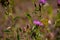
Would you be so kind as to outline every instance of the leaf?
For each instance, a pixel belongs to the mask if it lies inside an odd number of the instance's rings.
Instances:
[[[34,26],[33,25],[32,30],[34,30],[36,26]]]
[[[56,27],[60,28],[60,19],[59,19],[55,21],[55,27]]]
[[[0,38],[3,38],[2,34],[1,36],[0,34]]]
[[[20,40],[19,31],[18,27],[16,31],[17,33],[17,40]]]
[[[42,18],[42,16],[38,16],[39,20],[43,19]]]
[[[59,36],[55,38],[57,39],[55,40],[60,40],[60,36]]]
[[[57,12],[57,19],[60,19],[60,12]]]
[[[32,31],[36,29],[38,29],[38,27],[39,26],[35,25],[32,27]]]
[[[8,15],[10,14],[6,11],[5,14]]]
[[[20,32],[22,32],[22,30],[23,29],[19,28]]]
[[[18,33],[17,36],[17,40],[20,40],[20,37]]]
[[[35,7],[35,11],[39,11],[39,7]]]
[[[36,32],[32,32],[31,36],[32,38],[36,38]]]
[[[34,2],[37,0],[32,0],[33,5],[34,3]]]
[[[42,20],[41,18],[41,22],[46,26],[48,25],[48,19],[43,18]]]
[[[11,40],[8,38],[6,38],[6,40]]]
[[[20,16],[16,16],[14,19],[14,20],[19,19],[20,19]]]
[[[27,18],[30,19],[31,18],[30,14],[26,13]]]
[[[50,5],[47,9],[48,14],[51,15],[53,11],[51,6]]]
[[[10,5],[13,6],[14,4],[14,0],[10,0]]]
[[[10,32],[10,30],[4,30],[4,32]]]
[[[7,7],[9,4],[10,3],[6,0],[0,0],[0,4],[1,3],[3,7]]]

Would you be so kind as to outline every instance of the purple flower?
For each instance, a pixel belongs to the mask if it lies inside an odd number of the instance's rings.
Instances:
[[[60,4],[60,0],[58,0],[57,3]]]
[[[35,20],[32,22],[36,25],[42,26],[43,25],[40,21],[36,20]]]
[[[45,4],[47,1],[45,0],[39,0],[39,3]]]
[[[59,9],[60,7],[60,0],[57,0],[57,3]]]

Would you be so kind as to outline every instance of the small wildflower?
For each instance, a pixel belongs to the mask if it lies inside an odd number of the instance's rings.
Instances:
[[[43,25],[40,21],[36,20],[35,20],[32,22],[36,25],[41,25],[39,26]]]
[[[45,6],[47,5],[47,1],[45,0],[39,0],[39,10],[41,11],[42,6],[46,5]]]
[[[39,3],[44,4],[48,1],[45,0],[39,0]]]
[[[57,3],[60,4],[60,0],[58,0]]]
[[[60,7],[60,0],[57,0],[57,3],[59,9]]]

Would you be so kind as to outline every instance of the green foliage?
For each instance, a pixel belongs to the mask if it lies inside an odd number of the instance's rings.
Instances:
[[[17,28],[16,32],[17,30],[17,40],[20,40],[19,29]]]
[[[11,40],[8,38],[6,38],[6,40]]]
[[[32,0],[33,5],[36,1],[37,0]]]
[[[57,37],[56,40],[60,40],[60,37]]]
[[[22,32],[22,30],[23,29],[19,28],[19,31]]]
[[[32,27],[30,28],[31,29],[27,28],[25,33],[28,35],[28,33],[32,38],[34,40],[45,40],[47,39],[43,36],[47,34],[44,33],[47,33],[51,32],[49,28],[48,27],[49,24],[48,23],[49,16],[50,17],[54,16],[52,15],[53,11],[51,6],[43,7],[42,5],[41,12],[40,11],[38,6],[36,5],[34,6],[36,6],[33,12],[34,13],[36,14],[36,18],[38,13],[40,14],[38,15],[42,15],[37,17],[41,19],[39,19],[44,25],[43,24],[44,27],[36,25],[34,25],[32,20],[35,20],[33,19],[32,18],[29,12],[27,11],[25,14],[25,15],[28,19],[30,25],[31,24]],[[9,0],[9,4],[8,5],[5,3],[5,0],[1,0],[3,3],[2,5],[6,6],[6,7],[5,11],[6,9],[5,16],[8,20],[8,16],[9,18],[11,15],[12,22],[12,26],[10,30],[7,30],[7,29],[2,32],[10,34],[10,32],[13,34],[17,33],[16,34],[16,36],[17,40],[21,40],[20,37],[20,32],[22,32],[22,30],[23,29],[19,28],[20,24],[18,25],[16,21],[18,21],[20,18],[20,16],[14,16],[13,14],[14,0]],[[57,27],[60,28],[60,12],[58,12],[56,17],[55,24],[56,29]],[[47,16],[48,15],[48,19],[44,17],[47,15],[44,14],[46,13],[44,12],[48,13]],[[32,0],[33,4],[38,0]],[[6,38],[6,40],[9,40],[9,38]],[[57,40],[60,40],[60,38],[57,38]],[[40,31],[42,30],[45,32]],[[7,7],[8,6],[10,7]],[[52,18],[52,20],[53,20],[53,19]],[[24,23],[24,22],[23,21],[23,23]],[[44,30],[44,29],[45,29],[46,30]],[[11,32],[11,30],[12,30],[12,31]],[[47,31],[48,31],[49,32],[47,32]],[[23,33],[24,35],[24,32]],[[29,33],[30,33],[31,34],[29,34]],[[8,36],[8,35],[7,34],[7,36]],[[11,40],[12,40],[12,39],[11,38]],[[27,38],[27,40],[28,40],[28,39]],[[3,2],[3,1],[4,1],[4,2]],[[44,16],[44,15],[45,15],[45,16]]]
[[[7,7],[9,5],[9,1],[7,0],[0,0],[0,4],[1,3],[3,7]]]
[[[56,15],[57,19],[60,19],[60,9],[57,13],[57,17]]]
[[[56,28],[60,28],[60,19],[59,19],[55,21],[55,26]]]
[[[17,40],[20,40],[20,37],[18,33],[17,36]]]
[[[13,19],[15,20],[20,19],[20,16],[17,16]]]
[[[10,32],[10,30],[4,30],[4,32]]]
[[[9,4],[12,8],[14,5],[14,0],[10,0],[10,4]]]
[[[43,36],[42,38],[43,34],[42,36],[43,33],[39,31],[42,29],[43,30],[40,26],[34,25],[32,28],[31,32],[31,36],[33,39],[34,40],[34,39],[37,40],[42,40]],[[41,33],[42,33],[42,34],[41,35]]]
[[[48,14],[51,15],[53,12],[52,7],[50,5],[47,9]]]
[[[29,13],[27,11],[26,16],[28,19],[31,19],[31,17]]]
[[[35,7],[35,11],[39,11],[39,7]]]

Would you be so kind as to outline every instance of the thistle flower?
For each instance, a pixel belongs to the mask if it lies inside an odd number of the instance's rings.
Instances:
[[[39,0],[39,9],[41,12],[41,7],[47,3],[47,1],[45,0]]]
[[[57,3],[60,4],[60,0],[57,0]]]
[[[34,19],[33,24],[41,26],[44,24],[40,22],[41,21],[35,20]]]
[[[57,3],[59,9],[60,7],[60,0],[57,0]]]
[[[44,4],[48,1],[45,0],[39,0],[39,3]]]

